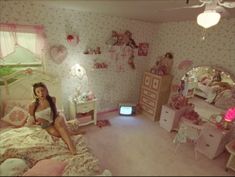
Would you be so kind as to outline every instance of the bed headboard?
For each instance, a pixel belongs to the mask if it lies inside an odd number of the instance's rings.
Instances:
[[[13,100],[17,99],[18,100],[33,100],[33,92],[32,85],[37,82],[43,82],[47,87],[50,95],[56,97],[56,102],[58,110],[63,110],[63,105],[61,93],[61,83],[59,79],[57,77],[45,72],[38,70],[31,69],[27,69],[25,70],[21,70],[0,79],[4,81],[5,85],[0,87],[1,101]],[[11,81],[14,80],[13,82]]]

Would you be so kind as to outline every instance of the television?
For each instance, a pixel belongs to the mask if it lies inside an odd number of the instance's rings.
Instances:
[[[128,116],[135,115],[136,109],[136,105],[131,103],[120,103],[119,106],[119,114],[124,116]]]

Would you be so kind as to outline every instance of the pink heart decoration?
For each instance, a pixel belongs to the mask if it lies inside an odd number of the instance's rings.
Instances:
[[[55,45],[51,47],[50,50],[50,54],[51,58],[56,64],[60,64],[64,61],[67,56],[67,48],[65,46],[61,45]]]

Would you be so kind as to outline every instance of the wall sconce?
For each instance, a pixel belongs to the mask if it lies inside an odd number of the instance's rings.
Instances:
[[[75,64],[75,65],[71,67],[70,71],[70,75],[74,77],[79,78],[81,80],[84,76],[85,74],[86,76],[86,72],[84,68],[78,64]]]
[[[74,78],[75,78],[74,84],[75,83],[79,84],[77,85],[79,86],[75,89],[76,91],[76,95],[79,95],[83,86],[86,84],[84,83],[87,78],[86,70],[81,66],[78,64],[76,64],[72,66],[70,70],[70,75]],[[78,82],[76,81],[78,78]],[[85,76],[85,81],[84,79]]]
[[[199,14],[197,17],[197,21],[198,25],[202,26],[204,28],[209,28],[217,24],[218,24],[219,20],[220,20],[221,16],[218,12],[215,11],[217,10],[205,10],[204,12]]]

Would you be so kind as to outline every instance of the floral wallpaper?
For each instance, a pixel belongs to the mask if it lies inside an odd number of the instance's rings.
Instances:
[[[174,75],[174,79],[173,83],[177,84],[185,73],[191,69],[192,67],[205,65],[221,67],[225,70],[229,72],[235,77],[235,18],[230,19],[226,19],[222,17],[218,25],[211,28],[206,29],[206,30],[198,26],[195,21],[175,22],[168,23],[164,23],[159,26],[156,38],[156,45],[153,49],[154,53],[153,56],[157,56],[162,55],[168,51],[172,52],[174,56],[174,65],[172,73]],[[185,61],[192,61],[192,66],[181,69],[179,69],[180,64]],[[149,62],[149,67],[151,67],[156,60],[156,57]]]
[[[154,39],[156,35],[156,29],[157,25],[149,23],[114,17],[72,10],[47,7],[32,1],[25,0],[17,1],[16,0],[8,1],[1,0],[0,13],[0,22],[3,23],[30,24],[30,25],[37,24],[43,25],[45,29],[45,33],[47,41],[46,58],[46,71],[58,76],[62,82],[62,90],[65,113],[68,115],[68,100],[70,96],[75,94],[76,88],[80,87],[83,92],[90,90],[94,93],[98,101],[97,107],[98,111],[103,111],[117,108],[119,102],[136,102],[138,101],[143,72],[146,70],[147,64],[151,57],[151,49],[154,45]],[[138,50],[134,49],[134,62],[137,69],[132,69],[128,64],[128,59],[126,56],[125,48],[121,47],[112,48],[104,43],[112,36],[112,30],[123,32],[128,30],[132,33],[132,37],[137,44],[142,43],[149,43],[149,51],[148,56],[137,56]],[[66,47],[67,51],[65,60],[58,62],[53,61],[50,55],[50,48],[55,45],[61,45]],[[72,78],[69,73],[71,67],[78,63],[86,70],[87,76],[81,79]],[[66,38],[69,33],[74,33],[79,36],[79,43],[76,45],[71,45],[67,42]],[[95,55],[85,55],[84,51],[91,47],[93,49],[100,46],[101,54]],[[93,65],[95,61],[100,63],[105,62],[109,67],[102,69],[94,69]]]
[[[62,81],[62,91],[65,109],[65,113],[68,114],[68,100],[70,96],[74,94],[77,87],[81,87],[83,91],[89,90],[93,91],[98,100],[97,111],[103,111],[116,108],[119,102],[137,102],[139,97],[140,87],[144,71],[149,71],[151,67],[155,62],[158,56],[165,54],[167,52],[172,52],[174,56],[174,62],[172,74],[174,75],[173,83],[177,84],[181,78],[189,69],[178,69],[179,64],[183,61],[188,61],[192,60],[192,66],[207,65],[221,66],[234,75],[235,75],[235,18],[229,19],[222,18],[218,25],[205,30],[198,26],[195,21],[173,22],[158,24],[151,23],[98,14],[65,9],[47,7],[32,1],[23,0],[19,1],[14,0],[8,1],[1,0],[0,13],[0,23],[34,24],[40,24],[44,26],[48,44],[46,54],[46,70],[58,76]],[[136,48],[134,52],[135,56],[134,61],[136,65],[136,70],[132,69],[127,63],[128,62],[123,47],[112,49],[104,43],[110,38],[112,30],[123,31],[128,30],[132,32],[132,36],[137,44],[142,43],[149,43],[149,50],[147,56],[138,56]],[[49,56],[49,48],[54,45],[64,45],[67,49],[67,57],[62,63],[56,64]],[[78,62],[86,70],[87,76],[81,80],[71,77],[69,73],[71,67]],[[69,45],[65,37],[70,33],[74,33],[78,35],[80,40],[78,45]],[[85,55],[83,52],[89,48],[95,48],[100,46],[101,54],[97,55]],[[108,67],[101,69],[93,69],[94,61],[107,63]]]

